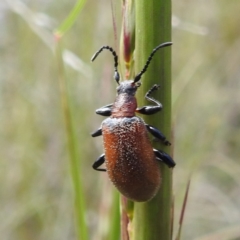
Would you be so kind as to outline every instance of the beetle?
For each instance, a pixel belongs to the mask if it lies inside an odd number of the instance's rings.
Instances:
[[[156,139],[161,141],[164,145],[170,145],[170,143],[160,130],[144,122],[142,118],[138,117],[135,113],[150,115],[157,113],[162,109],[162,104],[150,95],[160,87],[156,84],[146,93],[145,98],[155,105],[137,107],[137,101],[135,95],[137,90],[141,85],[140,81],[141,77],[146,71],[155,53],[161,48],[172,45],[172,42],[165,42],[156,47],[149,56],[145,65],[141,71],[137,74],[133,80],[125,80],[120,82],[120,76],[118,72],[118,57],[115,51],[110,46],[103,46],[94,54],[91,60],[94,61],[99,54],[105,49],[110,51],[114,58],[114,78],[118,85],[117,90],[117,96],[114,102],[96,110],[97,114],[108,117],[102,122],[101,127],[91,134],[92,137],[103,136],[103,142],[104,152],[92,165],[93,169],[99,171],[107,171],[109,178],[118,190],[122,194],[129,199],[139,202],[144,202],[153,198],[159,189],[161,182],[161,176],[158,162],[162,162],[172,169],[175,165],[174,160],[166,153],[160,150],[153,149],[148,133],[152,134]],[[100,167],[105,161],[106,169]]]

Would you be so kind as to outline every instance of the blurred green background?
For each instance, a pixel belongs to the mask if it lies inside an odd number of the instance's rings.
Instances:
[[[56,59],[54,55],[54,40],[52,32],[69,13],[76,1],[28,0],[7,0],[0,2],[0,127],[0,208],[0,238],[4,240],[65,240],[76,239],[73,215],[73,197],[63,113],[61,106]],[[187,240],[225,239],[234,240],[240,239],[240,58],[240,0],[180,1],[173,0],[173,43],[172,52],[173,68],[172,72],[173,88],[173,135],[174,157],[177,163],[174,173],[174,182],[173,189],[175,205],[174,222],[174,233],[176,231],[187,181],[191,176],[191,184],[184,222],[182,239]],[[90,60],[93,53],[103,45],[110,45],[117,49],[118,42],[115,41],[112,20],[111,1],[95,0],[88,0],[72,29],[63,37],[65,67],[75,127],[79,146],[81,174],[86,198],[86,219],[90,233],[90,239],[96,240],[104,239],[108,231],[109,213],[111,207],[113,187],[107,178],[106,174],[93,171],[91,167],[93,162],[102,152],[101,138],[92,139],[90,133],[99,127],[103,118],[94,113],[95,109],[112,102],[115,95],[115,84],[112,79],[113,69],[112,55],[106,54],[92,64]],[[117,31],[117,40],[120,36],[121,26],[121,1],[113,4],[113,13],[116,19]]]

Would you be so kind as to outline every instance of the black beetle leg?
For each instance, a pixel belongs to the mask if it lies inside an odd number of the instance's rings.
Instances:
[[[140,108],[135,109],[137,110],[135,111],[141,114],[147,115],[151,115],[156,113],[160,111],[162,108],[163,107],[155,106],[144,106]]]
[[[154,153],[157,158],[157,160],[159,160],[166,164],[167,166],[168,164],[168,167],[172,168],[176,165],[173,159],[166,153],[162,151],[155,149],[153,149]]]
[[[162,109],[162,104],[156,100],[152,97],[150,97],[150,96],[153,91],[156,91],[159,87],[160,86],[156,84],[146,93],[145,98],[149,101],[156,104],[156,106],[144,106],[140,108],[138,108],[137,107],[136,112],[147,115],[155,114],[156,113]]]
[[[102,154],[93,164],[92,166],[94,170],[101,171],[106,171],[106,169],[99,168],[105,161],[105,154]]]
[[[113,105],[113,103],[109,104],[100,108],[96,110],[96,113],[103,116],[111,116],[111,109]]]
[[[146,127],[149,132],[156,138],[160,140],[167,146],[171,145],[171,143],[167,140],[166,139],[166,138],[162,133],[161,131],[154,127],[150,125],[146,124],[145,125]]]
[[[91,134],[92,137],[97,137],[102,135],[102,128],[100,128],[98,129]]]

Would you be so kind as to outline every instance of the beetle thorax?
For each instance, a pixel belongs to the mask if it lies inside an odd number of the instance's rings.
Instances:
[[[117,118],[124,117],[131,117],[135,116],[135,111],[137,107],[137,102],[135,96],[132,96],[125,93],[118,95],[113,105],[112,109],[112,113],[111,117]]]
[[[124,117],[131,117],[135,116],[135,111],[137,107],[137,102],[135,96],[137,89],[140,85],[141,84],[137,84],[132,80],[125,80],[127,81],[122,81],[120,84],[117,88],[117,94],[118,94],[112,108],[112,113],[111,117],[117,118]]]

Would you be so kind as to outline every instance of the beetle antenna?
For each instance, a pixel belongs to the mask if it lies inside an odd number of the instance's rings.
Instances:
[[[134,81],[134,82],[138,82],[141,78],[141,77],[146,71],[155,53],[161,48],[166,47],[172,45],[172,42],[167,42],[163,43],[158,46],[154,49],[153,50],[149,57],[148,58],[146,63],[144,67],[140,73],[135,76]]]
[[[91,59],[91,61],[94,61],[96,58],[100,53],[100,51],[101,53],[103,49],[107,49],[108,50],[113,54],[114,58],[114,78],[119,85],[120,76],[117,69],[118,65],[118,57],[116,53],[113,49],[114,48],[112,48],[108,46],[104,46],[102,47],[95,53]]]

